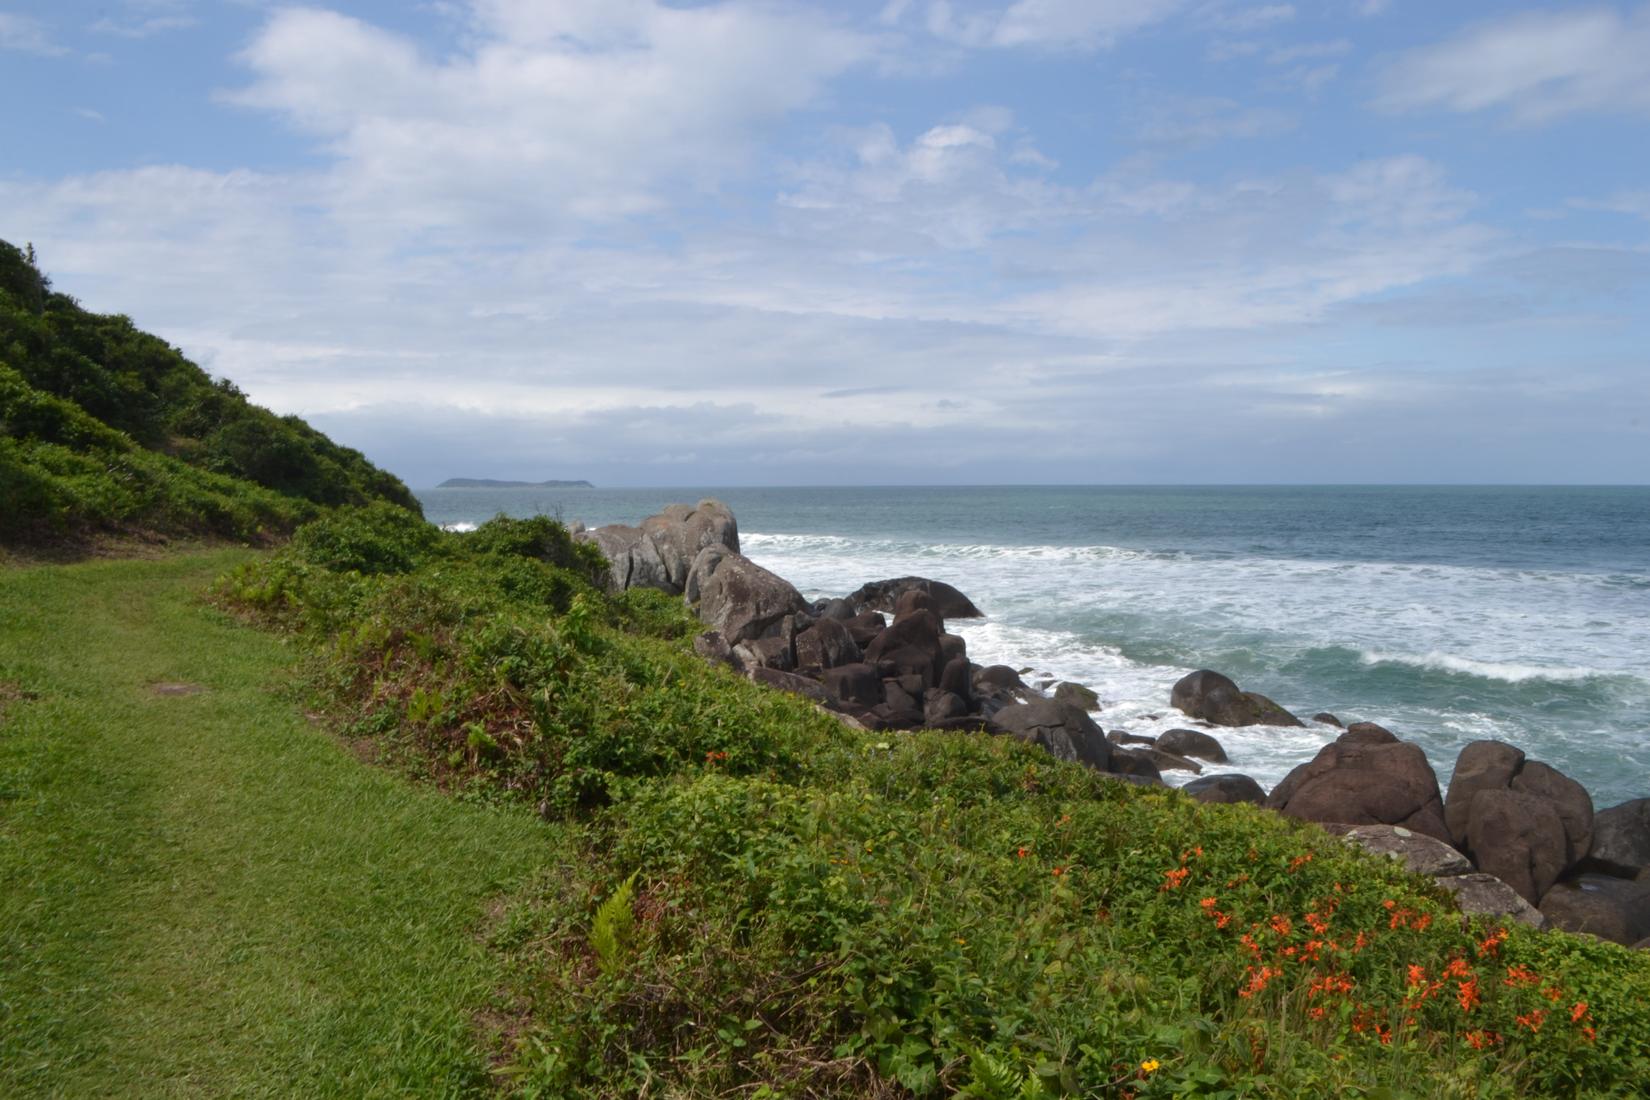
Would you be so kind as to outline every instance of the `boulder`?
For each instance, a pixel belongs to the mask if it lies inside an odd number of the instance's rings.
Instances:
[[[747,671],[762,668],[784,671],[795,671],[796,666],[792,632],[782,627],[780,632],[767,637],[747,640],[734,647],[733,652],[736,662]]]
[[[1482,789],[1505,789],[1524,761],[1525,753],[1512,745],[1491,739],[1469,743],[1458,756],[1445,803],[1445,817],[1453,841],[1459,846],[1466,843],[1469,809],[1474,795]]]
[[[717,630],[703,632],[695,637],[693,644],[695,652],[709,663],[722,664],[738,667],[732,648]]]
[[[1446,819],[1452,838],[1482,870],[1498,875],[1533,904],[1562,876],[1586,857],[1592,844],[1593,816],[1591,798],[1579,784],[1544,763],[1527,759],[1521,750],[1498,741],[1478,741],[1467,745],[1459,755],[1446,806]],[[1491,814],[1491,819],[1480,823],[1479,814]]]
[[[1200,775],[1203,769],[1199,763],[1184,756],[1162,750],[1156,747],[1141,747],[1143,748],[1122,750],[1149,760],[1160,773],[1164,771],[1186,771]]]
[[[864,650],[865,662],[873,664],[891,662],[902,672],[914,672],[924,676],[924,687],[936,686],[947,662],[940,641],[942,623],[931,611],[917,610],[897,619],[880,633]]]
[[[1228,757],[1218,740],[1211,735],[1199,731],[1177,728],[1166,731],[1157,738],[1155,744],[1159,750],[1185,757],[1193,757],[1216,763],[1227,763]]]
[[[1457,850],[1445,841],[1418,833],[1400,826],[1384,825],[1364,825],[1351,828],[1343,834],[1345,840],[1374,853],[1383,854],[1402,861],[1409,871],[1434,878],[1465,874],[1474,871],[1471,863]]]
[[[1155,746],[1157,742],[1156,738],[1149,736],[1133,734],[1125,730],[1116,729],[1107,731],[1107,738],[1113,745],[1132,745]]]
[[[926,589],[910,588],[900,592],[895,600],[892,611],[896,620],[902,616],[915,611],[929,611],[943,620],[944,616],[940,609],[940,602]]]
[[[1594,814],[1590,795],[1579,783],[1541,762],[1527,760],[1509,784],[1512,790],[1542,798],[1552,804],[1562,821],[1566,844],[1566,866],[1573,866],[1586,857],[1591,847]]]
[[[709,546],[719,546],[736,555],[739,551],[737,524],[730,510],[720,501],[706,499],[696,505],[672,504],[642,522],[641,529],[646,540],[652,544],[652,553],[657,562],[657,583],[649,584],[676,593],[684,592],[689,571],[700,551]],[[631,584],[636,587],[637,581],[633,573]]]
[[[973,674],[973,687],[978,688],[994,688],[1003,691],[1027,691],[1026,682],[1020,679],[1020,674],[1005,665],[988,665]]]
[[[1339,728],[1345,728],[1342,722],[1337,716],[1328,712],[1319,712],[1313,716],[1312,720],[1317,723],[1328,725]]]
[[[1437,883],[1454,894],[1457,905],[1464,914],[1511,918],[1538,930],[1547,928],[1547,918],[1537,909],[1504,882],[1492,875],[1479,872],[1436,878]]]
[[[886,701],[882,681],[875,667],[862,663],[844,665],[825,670],[821,678],[822,685],[829,700],[835,703],[870,708]]]
[[[1101,730],[1081,708],[1050,700],[1006,705],[991,717],[989,727],[994,733],[1007,734],[1040,745],[1059,759],[1081,762],[1102,771],[1108,770],[1112,749]]]
[[[942,653],[947,661],[959,658],[967,659],[967,649],[966,640],[960,636],[943,632],[940,636],[940,645]]]
[[[1056,701],[1069,703],[1091,712],[1100,710],[1100,703],[1097,694],[1086,686],[1071,682],[1060,682],[1054,686],[1053,697]]]
[[[942,671],[938,687],[959,696],[972,710],[974,698],[972,684],[971,666],[965,657],[956,657],[947,661]]]
[[[795,642],[796,667],[816,675],[824,670],[862,661],[862,651],[841,621],[829,618],[821,618],[808,628],[797,634]]]
[[[807,677],[773,668],[759,667],[750,670],[749,675],[753,681],[787,692],[802,695],[820,703],[827,703],[827,697],[824,689],[820,683]]]
[[[1345,732],[1337,739],[1345,743],[1375,745],[1398,743],[1400,739],[1388,729],[1372,722],[1357,722],[1345,727]]]
[[[1650,866],[1650,797],[1629,801],[1599,812],[1594,816],[1590,862],[1600,870],[1620,876],[1631,876]]]
[[[1317,822],[1400,825],[1447,842],[1450,838],[1444,822],[1436,777],[1419,746],[1409,742],[1374,743],[1345,736],[1325,746],[1311,762],[1296,767],[1272,792],[1265,805],[1291,816]]]
[[[1267,793],[1249,776],[1229,773],[1202,777],[1188,782],[1180,790],[1201,802],[1222,804],[1245,803],[1264,805]]]
[[[1564,825],[1555,806],[1543,798],[1509,789],[1487,789],[1476,792],[1471,803],[1466,850],[1479,869],[1501,879],[1534,906],[1569,866]]]
[[[872,642],[889,625],[883,614],[873,611],[858,614],[844,623],[851,637],[862,650]]]
[[[1157,763],[1153,758],[1142,752],[1120,748],[1112,751],[1108,771],[1112,774],[1144,786],[1164,786]]]
[[[834,599],[816,601],[811,608],[816,619],[830,618],[845,622],[854,618],[856,613],[851,603],[844,599],[838,598]]]
[[[726,552],[708,578],[701,583],[698,617],[711,628],[717,630],[733,645],[777,632],[784,619],[805,610],[807,605],[796,589],[783,579],[737,553]]]
[[[958,590],[946,583],[918,577],[903,577],[867,583],[846,598],[849,602],[862,610],[894,611],[900,594],[912,590],[922,591],[934,599],[936,605],[931,609],[942,619],[983,617],[982,613]]]
[[[615,592],[625,591],[629,586],[631,570],[631,549],[642,536],[641,528],[615,524],[585,531],[575,536],[575,541],[592,543],[598,548],[609,563],[608,588]]]
[[[1170,703],[1191,717],[1209,722],[1215,725],[1232,727],[1253,725],[1302,726],[1300,720],[1270,699],[1256,693],[1241,691],[1233,681],[1218,673],[1208,670],[1200,670],[1189,674],[1176,683],[1172,689]]]
[[[961,697],[951,692],[936,688],[930,688],[925,694],[923,700],[923,715],[925,724],[931,728],[939,728],[941,724],[950,719],[962,718],[968,716],[968,707]]]
[[[920,713],[919,696],[907,690],[905,685],[901,684],[899,678],[886,678],[882,680],[884,703],[891,711],[901,713]]]
[[[1542,896],[1539,908],[1553,927],[1569,932],[1590,934],[1622,945],[1631,945],[1650,936],[1650,885],[1629,880],[1595,873],[1584,873],[1556,884]]]
[[[701,603],[704,586],[719,566],[732,552],[721,546],[710,546],[700,551],[691,564],[683,587],[684,602],[691,607]]]

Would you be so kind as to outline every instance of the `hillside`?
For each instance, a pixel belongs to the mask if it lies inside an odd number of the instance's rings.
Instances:
[[[384,501],[418,512],[417,501],[399,480],[292,416],[282,417],[249,402],[231,381],[214,379],[163,340],[140,330],[126,316],[91,313],[52,286],[28,252],[0,240],[0,500],[0,545],[72,544],[105,535],[150,537],[207,536],[262,543],[280,537],[328,507]]]

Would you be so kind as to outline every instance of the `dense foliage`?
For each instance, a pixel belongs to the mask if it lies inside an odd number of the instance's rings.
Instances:
[[[1650,1074],[1650,957],[1607,944],[1464,919],[1436,887],[1306,825],[1252,808],[1199,805],[1172,791],[1134,788],[1003,737],[869,733],[698,660],[685,642],[694,626],[678,603],[653,593],[602,594],[600,563],[548,521],[497,520],[466,536],[334,519],[220,582],[224,603],[311,641],[319,697],[354,738],[464,797],[515,802],[570,823],[579,839],[483,930],[518,978],[479,1023],[503,1086],[524,1096],[1372,1096],[1636,1095]]]
[[[417,502],[401,482],[294,417],[280,417],[247,401],[231,382],[213,379],[162,340],[137,329],[127,316],[93,314],[51,287],[30,254],[0,240],[0,497],[0,543],[59,541],[98,532],[214,535],[255,542],[284,533],[325,507],[385,501],[417,513]]]

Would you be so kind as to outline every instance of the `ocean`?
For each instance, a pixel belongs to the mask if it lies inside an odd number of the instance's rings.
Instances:
[[[1100,694],[1102,726],[1150,735],[1186,722],[1167,706],[1171,684],[1195,667],[1217,669],[1306,719],[1320,711],[1381,724],[1424,748],[1445,785],[1458,750],[1476,738],[1501,738],[1583,783],[1599,808],[1650,794],[1650,487],[1097,487],[557,489],[429,490],[418,493],[432,522],[471,525],[496,514],[548,514],[593,525],[638,522],[667,503],[715,496],[733,507],[745,555],[793,582],[808,598],[846,594],[866,581],[911,573],[949,582],[970,596],[988,618],[947,624],[966,639],[972,660],[1032,668],[1038,676],[1084,683]],[[1215,730],[1237,770],[1270,787],[1337,732],[1309,722],[1305,729]]]

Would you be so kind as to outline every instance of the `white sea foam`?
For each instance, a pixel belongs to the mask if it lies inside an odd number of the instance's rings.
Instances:
[[[1609,675],[1597,669],[1582,667],[1554,667],[1515,663],[1478,660],[1435,651],[1419,656],[1406,654],[1363,651],[1359,658],[1365,665],[1398,664],[1418,668],[1467,674],[1510,683],[1521,683],[1533,680],[1545,680],[1559,682],[1574,682]]]

